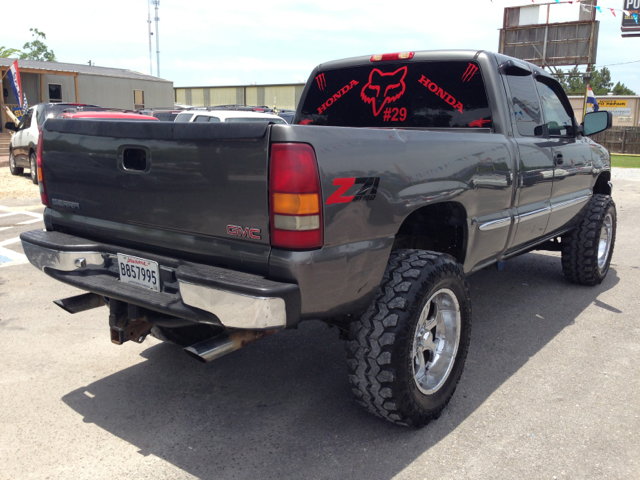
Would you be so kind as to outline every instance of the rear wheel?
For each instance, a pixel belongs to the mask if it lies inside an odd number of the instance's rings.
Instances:
[[[349,376],[357,402],[376,415],[398,424],[420,427],[439,416],[453,395],[463,370],[469,345],[471,324],[471,307],[468,286],[462,269],[452,256],[420,250],[398,250],[392,254],[379,291],[371,305],[358,321],[352,323],[347,349]]]
[[[23,168],[19,167],[16,166],[16,162],[15,157],[12,150],[11,152],[10,150],[9,159],[9,163],[10,173],[13,175],[21,175],[23,172]]]
[[[38,184],[37,167],[37,158],[35,153],[31,152],[29,157],[30,161],[30,177],[32,181],[34,184]]]
[[[571,281],[585,285],[593,286],[601,283],[608,273],[615,243],[617,218],[615,204],[610,196],[599,194],[591,198],[580,224],[573,230],[562,237],[562,260],[563,274]]]

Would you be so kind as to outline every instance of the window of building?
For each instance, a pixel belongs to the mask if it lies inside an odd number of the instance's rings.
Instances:
[[[49,102],[52,103],[61,103],[62,101],[62,86],[59,84],[50,84],[48,85],[49,95]]]
[[[134,109],[139,109],[144,108],[144,91],[140,90],[135,90],[133,91],[134,95]]]

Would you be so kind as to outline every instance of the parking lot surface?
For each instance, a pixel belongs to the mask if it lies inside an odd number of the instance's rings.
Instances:
[[[640,199],[638,182],[616,181],[613,194],[618,207],[618,232],[611,270],[603,283],[595,287],[574,286],[563,279],[558,253],[536,252],[509,261],[501,272],[491,268],[469,277],[474,309],[472,340],[465,372],[451,403],[440,418],[419,431],[395,426],[369,415],[353,402],[346,374],[345,352],[336,331],[318,322],[306,322],[297,330],[281,332],[207,365],[197,363],[178,348],[149,338],[141,345],[130,342],[118,347],[110,343],[106,308],[69,315],[51,301],[82,292],[54,281],[26,262],[17,238],[20,232],[42,227],[40,201],[0,201],[0,479],[112,479],[116,478],[307,479],[637,479],[640,475],[640,254]]]

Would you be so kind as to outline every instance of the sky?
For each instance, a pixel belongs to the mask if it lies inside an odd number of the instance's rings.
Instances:
[[[208,0],[161,0],[159,10],[160,76],[173,81],[175,86],[214,86],[305,82],[314,67],[323,62],[348,57],[389,52],[442,49],[467,49],[497,51],[505,6],[533,5],[529,0],[425,0],[420,2],[329,0],[214,1]],[[0,34],[0,46],[18,48],[31,39],[29,29],[34,26],[47,34],[46,42],[61,62],[86,63],[91,60],[95,65],[128,69],[149,74],[148,0],[111,0],[104,2],[77,0],[58,2],[30,0],[28,15],[21,16],[21,22],[4,22]],[[598,0],[604,13],[596,15],[600,25],[597,67],[640,60],[640,38],[620,38],[620,11],[615,18],[607,8],[622,9],[624,0]],[[609,67],[613,78],[640,94],[640,62]],[[552,5],[551,21],[578,20],[578,4]],[[155,36],[153,37],[153,74],[157,76]]]

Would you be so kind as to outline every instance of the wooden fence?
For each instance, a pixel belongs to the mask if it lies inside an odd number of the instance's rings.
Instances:
[[[598,143],[606,147],[610,153],[640,154],[640,127],[621,127],[619,126],[589,137]]]

